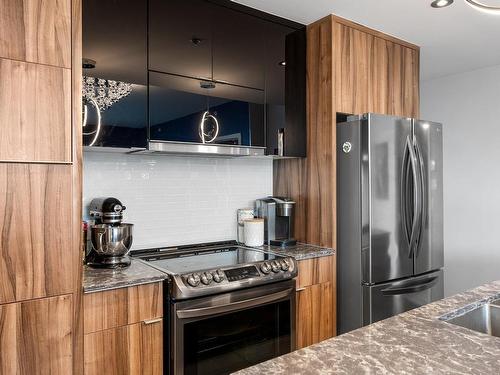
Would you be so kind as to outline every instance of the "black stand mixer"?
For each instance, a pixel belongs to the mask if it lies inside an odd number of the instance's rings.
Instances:
[[[92,247],[86,258],[86,262],[90,267],[105,268],[111,268],[126,267],[130,265],[130,259],[128,253],[132,244],[132,234],[133,224],[122,223],[123,217],[123,211],[127,208],[117,199],[110,196],[105,198],[97,198],[92,200],[89,207],[90,215],[95,221],[95,224],[90,226],[90,236]]]

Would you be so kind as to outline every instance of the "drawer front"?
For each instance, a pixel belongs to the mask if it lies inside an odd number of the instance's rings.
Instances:
[[[335,279],[334,264],[335,260],[333,255],[331,256],[326,256],[317,258],[302,260],[298,262],[298,266],[297,289],[334,280]]]
[[[68,295],[39,299],[18,303],[0,305],[0,374],[10,374],[25,375],[40,374],[63,375],[72,374],[73,358],[73,347],[72,343],[73,335],[72,325],[73,319],[73,307],[72,296]]]
[[[128,374],[147,375],[163,375],[163,320],[138,323],[84,335],[84,367],[85,375],[124,375]]]
[[[84,333],[89,333],[155,319],[163,317],[163,287],[162,283],[151,283],[137,286],[87,294],[84,295]]]

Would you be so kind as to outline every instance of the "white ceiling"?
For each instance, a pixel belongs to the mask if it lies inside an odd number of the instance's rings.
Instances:
[[[426,80],[494,65],[500,64],[500,15],[486,14],[473,9],[462,0],[455,0],[454,4],[446,8],[436,9],[430,7],[431,0],[237,0],[236,2],[305,24],[310,23],[332,13],[384,32],[421,46],[421,79]],[[483,0],[483,2],[492,5],[500,5],[500,0]]]

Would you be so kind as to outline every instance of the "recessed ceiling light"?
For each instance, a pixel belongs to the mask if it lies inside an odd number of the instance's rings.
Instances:
[[[500,15],[500,6],[498,6],[488,5],[476,0],[465,0],[467,4],[474,8],[474,9],[487,13],[493,14]]]
[[[282,60],[284,61],[281,61],[277,64],[281,66],[286,66],[286,61]]]
[[[431,2],[431,7],[436,8],[442,8],[446,7],[450,5],[455,1],[453,0],[435,0]]]

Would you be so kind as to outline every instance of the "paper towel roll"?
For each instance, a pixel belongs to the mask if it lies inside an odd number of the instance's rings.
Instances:
[[[251,208],[244,208],[242,209],[238,209],[237,212],[237,242],[242,244],[243,242],[244,244],[244,221],[248,219],[253,219],[254,217],[254,210]]]
[[[264,243],[264,219],[257,218],[253,219],[248,219],[244,221],[244,242],[246,246],[262,246]]]

